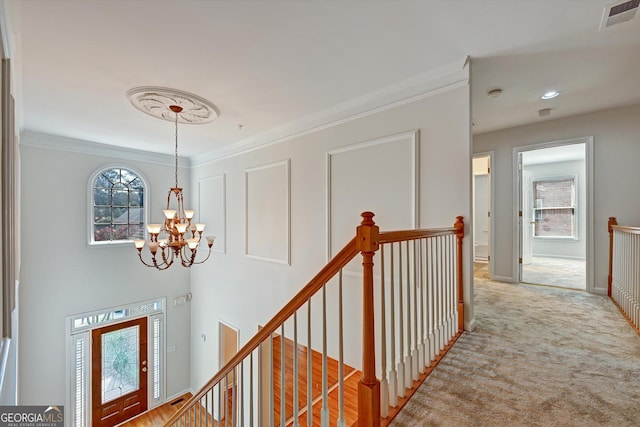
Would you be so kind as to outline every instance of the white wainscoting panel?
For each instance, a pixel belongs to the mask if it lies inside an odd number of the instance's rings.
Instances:
[[[283,161],[253,168],[247,169],[245,173],[245,253],[247,257],[283,264],[290,264],[290,159]]]
[[[374,220],[381,230],[410,229],[418,227],[418,159],[418,131],[416,130],[347,146],[327,152],[327,185],[328,259],[334,256],[355,234],[356,227],[361,221],[360,212],[371,211],[375,213]]]
[[[226,174],[221,174],[216,176],[205,178],[198,181],[199,213],[197,220],[206,224],[205,235],[215,236],[215,241],[212,250],[221,253],[226,253]]]

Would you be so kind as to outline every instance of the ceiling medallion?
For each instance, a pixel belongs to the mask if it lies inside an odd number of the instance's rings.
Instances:
[[[172,106],[178,106],[182,108],[178,118],[178,123],[199,124],[204,124],[209,123],[215,120],[219,117],[220,113],[217,107],[209,101],[197,95],[183,91],[164,87],[144,86],[130,89],[126,94],[133,106],[143,112],[154,117],[169,121],[174,122],[176,116],[170,108]]]

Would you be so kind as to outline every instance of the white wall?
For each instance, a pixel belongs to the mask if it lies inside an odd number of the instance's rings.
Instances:
[[[20,293],[19,404],[64,404],[66,375],[65,316],[166,296],[167,300],[166,330],[167,346],[176,345],[176,351],[167,354],[167,395],[171,396],[189,388],[190,332],[190,304],[173,306],[172,299],[189,291],[189,271],[179,266],[160,272],[144,267],[138,260],[134,246],[104,247],[88,247],[87,222],[89,205],[88,194],[88,180],[98,169],[112,165],[133,167],[145,176],[151,187],[147,189],[146,202],[150,204],[150,221],[160,222],[169,187],[173,185],[172,158],[166,157],[164,165],[136,160],[132,152],[117,149],[103,150],[106,154],[93,154],[52,149],[46,147],[64,146],[68,149],[96,150],[80,143],[62,138],[35,134],[23,134],[21,139],[22,255]],[[181,180],[188,184],[189,174],[188,170],[181,172]]]
[[[534,256],[541,256],[562,257],[580,259],[585,259],[586,255],[586,246],[587,230],[586,211],[587,207],[586,198],[586,173],[584,160],[576,160],[578,161],[555,162],[551,163],[523,166],[523,182],[530,186],[533,179],[563,176],[576,176],[576,191],[577,239],[561,239],[553,238],[533,237],[532,247]]]
[[[513,246],[514,219],[513,212],[513,188],[514,184],[512,147],[590,136],[594,136],[594,260],[594,286],[597,293],[606,292],[608,269],[608,242],[607,221],[609,216],[616,216],[620,224],[635,226],[640,225],[640,199],[631,193],[635,183],[640,182],[640,168],[638,164],[640,157],[640,145],[638,141],[640,133],[640,105],[613,109],[561,119],[545,121],[538,124],[519,127],[473,136],[473,152],[495,151],[493,178],[495,182],[495,217],[496,231],[494,269],[495,276],[512,281],[516,276],[513,270],[513,258],[518,251]]]
[[[362,207],[354,198],[342,197],[348,187],[361,188],[385,175],[390,185],[375,187],[379,197],[371,199],[370,209],[379,214],[375,218],[382,229],[388,229],[387,223],[398,220],[395,214],[401,208],[405,223],[417,209],[419,227],[452,227],[456,215],[463,215],[469,225],[471,206],[471,174],[469,88],[465,85],[447,91],[240,155],[194,167],[192,171],[192,187],[223,173],[226,185],[226,253],[215,253],[212,262],[192,271],[192,330],[194,336],[206,335],[208,340],[193,340],[191,382],[193,388],[199,388],[216,372],[218,365],[218,320],[238,326],[241,346],[284,305],[327,261],[327,236],[336,230],[328,231],[327,181],[329,152],[336,153],[343,147],[419,129],[419,156],[416,163],[407,140],[399,138],[396,152],[384,151],[390,146],[382,144],[378,149],[364,150],[361,163],[355,162],[350,178],[344,179],[344,169],[330,177],[340,194],[331,195],[333,203],[339,203],[339,217],[331,220],[348,222],[352,234],[334,238],[331,246],[340,248],[354,235]],[[260,240],[260,236],[245,236],[245,217],[260,218],[260,212],[245,212],[245,172],[261,165],[278,164],[290,160],[290,264],[265,261],[245,257],[244,238]],[[360,367],[361,283],[348,277],[344,292],[357,301],[347,304],[345,323],[355,330],[355,335],[346,337],[345,362]],[[471,238],[465,239],[465,297],[468,302],[471,294]],[[401,168],[412,170],[412,159],[418,166],[418,200],[414,210],[411,206],[411,171],[408,176]],[[270,217],[280,229],[282,219],[274,218],[273,213],[277,211],[266,198],[260,202],[249,201],[249,209],[267,209]],[[282,179],[268,178],[276,195],[273,200],[280,200],[286,186]],[[400,168],[396,163],[384,169],[385,154],[405,163]],[[380,203],[393,198],[398,192],[402,207]],[[314,335],[321,313],[314,304]],[[344,160],[350,156],[332,156],[332,167]],[[466,322],[473,323],[473,313],[469,307]],[[299,330],[306,330],[306,320],[300,319]],[[280,232],[276,237],[278,246],[285,237]],[[333,294],[328,296],[332,308],[336,306]],[[402,182],[408,182],[399,189],[393,184]],[[467,237],[472,229],[468,224]]]

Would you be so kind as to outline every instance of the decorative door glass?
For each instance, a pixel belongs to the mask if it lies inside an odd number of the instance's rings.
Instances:
[[[102,334],[102,404],[139,389],[139,332],[139,325],[134,326]]]

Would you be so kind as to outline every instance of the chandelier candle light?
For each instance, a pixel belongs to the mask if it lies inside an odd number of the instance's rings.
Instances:
[[[154,93],[144,93],[134,100],[132,96],[138,94],[134,89],[128,93],[135,105],[140,110],[167,120],[166,107],[175,115],[175,185],[168,192],[166,209],[162,210],[165,218],[163,224],[148,224],[147,229],[149,237],[148,241],[142,240],[135,240],[134,242],[139,258],[144,265],[161,270],[168,269],[177,259],[183,267],[204,263],[210,256],[215,237],[206,236],[207,254],[203,259],[196,261],[197,256],[205,227],[204,223],[192,223],[194,215],[194,210],[184,209],[182,188],[178,186],[178,120],[184,108],[176,103],[159,106],[158,99],[167,100],[167,95]],[[151,257],[150,261],[146,261],[143,257],[143,249],[146,243]],[[198,109],[199,105],[195,101],[191,104]],[[159,113],[157,108],[162,108],[166,112]],[[168,99],[176,102],[176,95]],[[179,92],[183,96],[187,93]],[[193,115],[193,110],[188,113]]]

